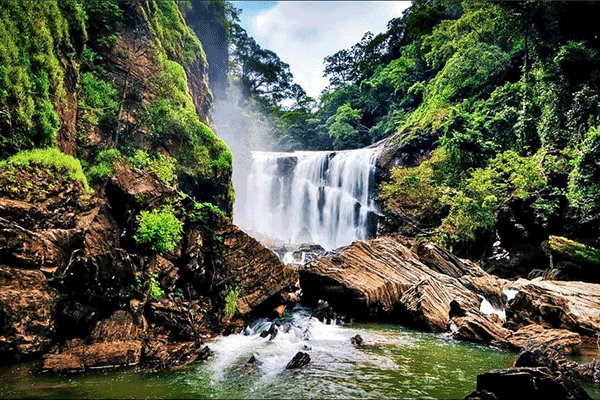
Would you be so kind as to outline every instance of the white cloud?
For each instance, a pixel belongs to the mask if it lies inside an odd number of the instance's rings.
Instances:
[[[309,96],[318,97],[328,83],[328,79],[322,76],[324,67],[323,60],[326,56],[331,55],[342,49],[350,47],[361,40],[365,32],[370,31],[375,34],[385,31],[389,20],[402,15],[403,11],[410,5],[410,1],[365,1],[361,2],[347,1],[313,1],[309,2],[299,1],[281,1],[274,6],[256,14],[250,19],[249,26],[244,26],[262,47],[272,50],[285,62],[289,64],[295,79],[306,91]]]

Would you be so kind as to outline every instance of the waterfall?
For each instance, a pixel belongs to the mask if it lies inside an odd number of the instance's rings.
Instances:
[[[236,222],[245,229],[275,239],[293,243],[317,243],[327,249],[333,249],[367,237],[375,230],[377,208],[373,198],[375,182],[375,166],[379,149],[363,149],[331,152],[327,151],[282,153],[268,152],[252,152],[253,162],[247,182],[246,200],[240,216],[236,215]]]

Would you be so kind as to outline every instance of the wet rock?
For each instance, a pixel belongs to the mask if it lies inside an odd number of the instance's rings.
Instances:
[[[357,334],[350,339],[350,343],[354,345],[359,346],[364,344],[364,341],[362,337],[358,334]]]
[[[555,350],[563,354],[568,354],[577,353],[582,342],[579,334],[563,329],[547,329],[539,325],[533,324],[521,328],[515,332],[510,332],[506,339],[512,347],[518,349],[542,346]]]
[[[69,261],[72,252],[83,245],[84,235],[83,231],[79,229],[53,229],[38,231],[33,231],[23,228],[18,224],[0,217],[0,259],[7,265],[25,268],[61,268],[66,266]]]
[[[52,371],[58,373],[64,373],[81,372],[85,371],[85,367],[82,358],[74,354],[63,353],[65,354],[49,354],[45,356],[43,371]]]
[[[110,252],[87,257],[80,253],[73,254],[72,260],[67,267],[57,270],[53,277],[49,279],[50,284],[61,292],[66,293],[73,299],[83,299],[97,307],[102,308],[115,309],[122,299],[122,290],[135,282],[136,271],[140,270],[138,257],[130,254],[121,248],[114,248]]]
[[[260,364],[260,363],[254,355],[253,354],[243,366],[242,365],[241,372],[244,374],[253,374],[257,372],[259,368]]]
[[[477,391],[473,392],[463,399],[466,400],[498,400],[498,399],[495,394],[492,393],[485,390],[480,390],[482,391]]]
[[[214,273],[211,278],[216,286],[222,283],[234,281],[238,287],[239,293],[237,305],[237,311],[241,314],[245,314],[270,299],[295,286],[298,278],[297,272],[292,268],[282,263],[275,253],[263,246],[259,242],[242,231],[227,219],[223,218],[214,227],[214,234],[221,237],[222,241],[215,244],[215,251],[222,256],[213,260],[214,264]]]
[[[503,346],[507,345],[505,337],[511,333],[492,318],[474,309],[470,309],[462,314],[454,313],[455,316],[450,320],[448,330],[452,333],[452,337],[458,340],[483,343],[490,343],[499,346]]]
[[[285,369],[298,369],[303,367],[309,364],[311,359],[310,360],[310,356],[306,353],[302,352],[298,352],[286,366]]]
[[[261,338],[265,338],[269,335],[269,340],[272,340],[277,336],[278,332],[278,328],[279,324],[275,323],[272,323],[268,330],[265,330],[259,334]]]
[[[210,299],[203,297],[198,300],[186,301],[180,300],[176,301],[165,298],[155,301],[150,302],[147,314],[149,321],[163,327],[167,330],[178,340],[191,340],[201,343],[209,339],[214,336],[214,330],[218,328],[215,323],[210,317],[209,312],[212,307]]]
[[[312,316],[316,318],[323,323],[327,324],[331,324],[337,320],[337,314],[329,304],[327,301],[319,300],[316,306],[312,312]]]
[[[143,329],[135,323],[133,315],[129,312],[122,310],[118,310],[112,314],[112,316],[97,323],[91,333],[90,338],[92,342],[103,342],[120,341],[137,340],[143,335]]]
[[[525,367],[500,370],[494,370],[477,376],[477,391],[486,391],[494,394],[498,400],[520,398],[550,398],[573,399],[590,399],[591,397],[581,387],[569,380],[564,378],[559,375],[552,374],[547,368],[534,368]]]
[[[297,293],[293,292],[282,292],[280,295],[280,299],[283,305],[284,304],[292,304],[300,302],[300,297]]]
[[[26,270],[1,266],[0,268],[0,363],[22,359],[38,355],[48,349],[56,332],[54,314],[58,296],[55,290],[49,287],[43,273],[37,270]]]

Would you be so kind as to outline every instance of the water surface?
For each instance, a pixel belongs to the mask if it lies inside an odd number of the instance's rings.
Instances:
[[[477,374],[494,369],[510,367],[516,354],[483,346],[459,342],[393,325],[374,323],[357,323],[347,326],[326,325],[309,316],[308,310],[297,307],[294,312],[279,320],[282,325],[279,334],[272,340],[261,338],[259,334],[270,326],[271,321],[259,320],[241,334],[219,338],[209,345],[216,354],[206,362],[175,371],[149,372],[136,367],[104,371],[94,371],[79,375],[59,376],[37,373],[34,363],[24,364],[0,369],[0,398],[36,397],[41,398],[370,398],[411,397],[462,398],[475,389]],[[305,351],[312,357],[309,366],[300,370],[285,370],[285,366],[297,351]],[[253,354],[260,363],[254,373],[245,374],[240,369]],[[350,338],[359,333],[367,344],[358,347],[350,344]]]

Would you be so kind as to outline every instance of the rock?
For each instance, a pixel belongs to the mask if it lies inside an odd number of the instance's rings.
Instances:
[[[498,400],[498,399],[495,394],[492,393],[485,390],[480,390],[482,391],[477,391],[473,392],[463,399],[466,400]]]
[[[302,352],[298,352],[286,366],[285,369],[298,369],[303,367],[307,365],[311,361],[310,356],[306,353]]]
[[[25,270],[0,266],[0,355],[1,363],[8,361],[14,361],[39,355],[48,349],[56,332],[54,314],[58,296],[55,290],[48,286],[47,280],[42,272],[35,270]]]
[[[515,332],[510,332],[506,338],[510,345],[516,349],[529,348],[540,346],[548,347],[563,354],[568,354],[577,353],[582,342],[579,334],[563,329],[547,329],[539,325],[532,324],[521,328]]]
[[[526,367],[501,370],[494,370],[477,376],[477,392],[486,391],[495,395],[498,400],[520,398],[543,398],[580,399],[591,399],[591,397],[579,386],[569,380],[553,374],[546,368],[531,368]]]
[[[571,281],[552,281],[519,279],[510,286],[519,290],[514,299],[508,303],[506,310],[507,326],[511,329],[516,330],[521,327],[532,324],[537,324],[547,328],[567,329],[571,331],[590,336],[600,332],[600,284]]]
[[[86,346],[81,346],[69,349],[59,354],[47,354],[44,358],[43,370],[55,372],[76,372],[82,370],[82,364],[85,369],[105,368],[132,365],[138,364],[141,358],[143,345],[141,341],[137,340],[123,341],[99,342]]]
[[[85,367],[82,358],[73,354],[63,353],[61,354],[49,354],[45,356],[44,362],[43,371],[52,371],[57,373],[76,372],[81,372],[85,371]]]
[[[277,336],[278,332],[278,326],[280,325],[276,323],[272,323],[268,330],[265,330],[259,334],[261,338],[265,338],[270,335],[269,340],[272,340]]]
[[[72,252],[83,245],[84,235],[83,231],[78,229],[52,229],[40,231],[31,231],[22,227],[16,223],[0,217],[0,259],[7,265],[25,268],[65,268],[69,260]]]
[[[453,316],[449,323],[449,330],[452,334],[452,337],[458,340],[483,343],[490,343],[499,346],[507,346],[505,337],[511,333],[494,319],[474,309],[458,313],[455,305],[453,313],[453,307],[451,307],[451,314]]]
[[[280,295],[280,299],[283,305],[284,304],[292,304],[300,302],[300,297],[297,293],[293,292],[282,292]]]
[[[136,272],[140,270],[139,258],[120,248],[116,248],[107,253],[87,257],[82,254],[74,254],[71,262],[67,267],[58,270],[49,281],[52,286],[64,293],[69,293],[70,298],[79,299],[85,299],[87,303],[91,303],[100,308],[105,307],[113,311],[122,299],[122,290],[135,282]]]
[[[91,333],[90,338],[93,343],[103,342],[122,341],[136,340],[140,339],[143,333],[143,329],[134,322],[134,317],[129,311],[119,310],[113,313],[112,316],[97,323]]]
[[[215,322],[210,318],[209,311],[213,308],[209,298],[203,297],[198,300],[186,301],[175,301],[165,298],[150,302],[147,315],[150,322],[162,326],[172,334],[175,339],[187,341],[191,340],[201,343],[215,336],[215,331],[219,329]]]
[[[330,324],[337,320],[337,314],[329,304],[327,301],[319,300],[316,306],[312,312],[312,316],[316,318],[323,323]]]
[[[350,339],[351,344],[355,345],[360,346],[364,344],[364,341],[362,337],[358,334],[357,334]]]
[[[221,218],[214,227],[214,234],[222,237],[222,242],[215,244],[217,253],[223,255],[214,261],[214,273],[211,278],[215,286],[234,281],[239,291],[239,295],[237,303],[237,311],[241,314],[245,314],[267,300],[275,296],[289,288],[294,287],[298,278],[297,272],[292,268],[282,263],[275,253],[263,246],[256,240],[245,233],[227,219]]]
[[[460,262],[460,271],[472,271],[475,277],[486,273],[467,262],[465,263],[441,250],[434,252],[430,249],[423,254],[430,254],[430,259],[443,260],[445,256],[450,259],[445,266],[438,266],[435,271],[423,263],[414,249],[415,242],[399,237],[382,237],[375,239],[356,242],[349,246],[339,249],[336,255],[323,258],[308,264],[300,271],[301,285],[303,292],[303,299],[313,297],[326,299],[335,309],[354,316],[392,318],[397,322],[407,323],[438,332],[445,330],[449,319],[449,304],[454,299],[467,309],[478,308],[480,301],[476,294],[469,290],[456,278],[438,271],[448,271],[453,274],[458,273],[456,264]]]
[[[286,306],[287,305],[283,304],[278,306],[273,310],[273,315],[278,318],[281,318],[283,315],[286,309]]]
[[[242,366],[241,371],[244,374],[253,374],[257,372],[260,365],[260,363],[254,355],[252,355],[246,363]]]

